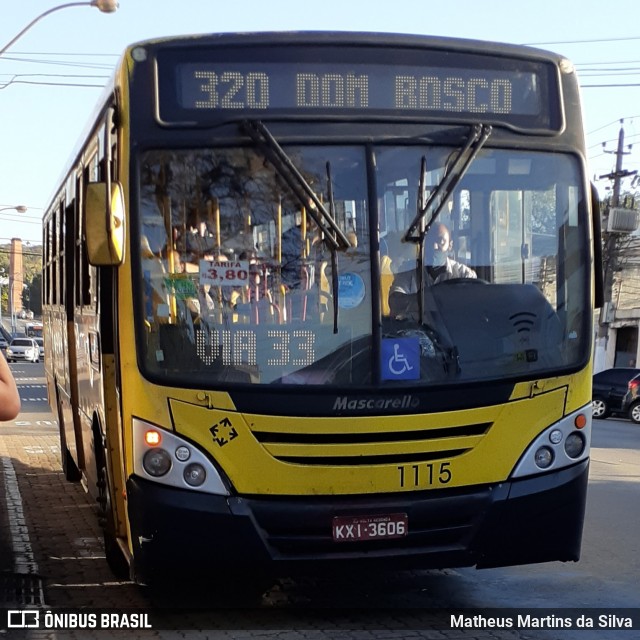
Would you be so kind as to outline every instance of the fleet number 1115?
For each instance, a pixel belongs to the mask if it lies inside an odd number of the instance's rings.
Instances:
[[[435,463],[425,463],[419,464],[398,466],[400,487],[415,487],[441,485],[448,484],[452,479],[451,462],[437,462]]]

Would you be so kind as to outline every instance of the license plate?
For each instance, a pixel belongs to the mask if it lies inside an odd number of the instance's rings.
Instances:
[[[395,513],[369,516],[337,516],[333,518],[332,524],[333,540],[337,542],[344,542],[389,539],[406,537],[408,530],[408,518],[406,513]]]

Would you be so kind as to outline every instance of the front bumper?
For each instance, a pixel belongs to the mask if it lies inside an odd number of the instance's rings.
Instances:
[[[481,487],[387,495],[345,496],[262,497],[216,496],[173,489],[132,476],[126,484],[136,579],[147,583],[177,572],[192,575],[222,570],[262,570],[281,575],[338,568],[343,571],[348,563],[358,566],[403,569],[473,566],[480,568],[549,561],[574,561],[579,560],[589,464],[588,459],[570,468],[522,480]],[[407,537],[380,541],[335,543],[332,538],[332,518],[337,515],[372,515],[398,512],[408,513],[409,532]]]
[[[33,354],[28,355],[24,353],[15,353],[7,354],[7,358],[18,361],[25,361],[30,362],[34,361],[38,358]]]

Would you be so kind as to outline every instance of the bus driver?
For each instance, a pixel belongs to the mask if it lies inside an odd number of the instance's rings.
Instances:
[[[424,245],[424,265],[423,276],[425,285],[430,286],[453,278],[470,278],[474,280],[477,276],[475,271],[463,264],[449,257],[453,244],[448,227],[442,223],[438,223],[429,230]],[[395,274],[389,293],[389,306],[392,317],[396,319],[406,318],[414,301],[414,295],[418,290],[415,256],[415,251],[412,258],[402,260]]]

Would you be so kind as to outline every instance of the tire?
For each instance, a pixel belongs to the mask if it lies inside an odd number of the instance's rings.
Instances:
[[[58,422],[60,438],[60,444],[61,462],[64,478],[69,482],[78,482],[81,478],[81,474],[66,444],[66,438],[62,416],[63,414],[61,403],[58,408]]]
[[[129,564],[118,544],[115,531],[116,528],[112,508],[112,498],[109,485],[109,479],[107,466],[106,453],[101,443],[101,438],[96,438],[96,460],[98,476],[97,486],[98,490],[98,513],[99,521],[103,531],[103,538],[106,560],[111,571],[116,578],[121,580],[130,579],[130,569]]]
[[[606,419],[610,415],[610,411],[606,401],[598,397],[594,397],[592,401],[592,414],[593,418],[598,419]]]
[[[631,405],[628,412],[628,416],[630,420],[637,424],[640,424],[640,402],[636,402]]]

